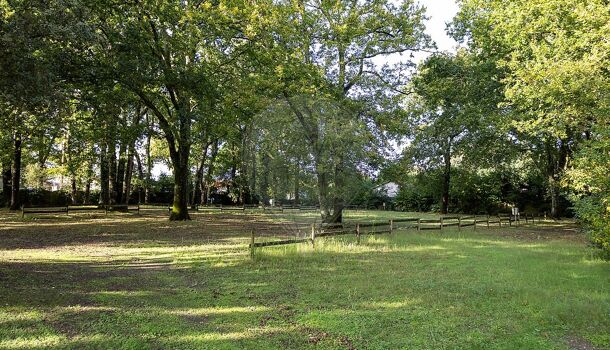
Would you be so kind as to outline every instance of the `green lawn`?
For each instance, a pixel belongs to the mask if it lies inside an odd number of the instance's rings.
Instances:
[[[317,239],[314,250],[309,244],[264,248],[251,260],[246,246],[253,217],[240,215],[195,214],[192,223],[169,223],[163,215],[146,214],[142,217],[118,214],[107,217],[64,217],[22,220],[4,213],[0,223],[0,349],[403,349],[610,349],[610,263],[593,258],[582,237],[566,222],[539,227],[449,230],[418,232],[413,230],[363,238],[361,246],[351,237]],[[388,213],[349,213],[348,221],[368,217],[387,218]]]

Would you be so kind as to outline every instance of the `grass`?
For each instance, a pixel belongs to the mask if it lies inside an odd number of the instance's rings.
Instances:
[[[447,349],[610,349],[610,263],[593,258],[573,224],[564,222],[535,227],[425,231],[399,231],[394,234],[365,237],[359,246],[352,237],[318,239],[314,248],[307,244],[263,248],[250,260],[246,246],[250,227],[296,218],[292,215],[264,217],[235,214],[195,214],[192,222],[170,224],[162,214],[93,216],[62,216],[21,220],[4,212],[0,214],[0,349]],[[346,220],[387,219],[387,212],[350,212]]]

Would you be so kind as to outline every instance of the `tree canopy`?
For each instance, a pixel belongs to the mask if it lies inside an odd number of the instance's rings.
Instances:
[[[145,201],[171,202],[171,220],[189,220],[189,207],[218,203],[275,205],[280,203],[318,205],[324,223],[341,222],[344,208],[352,203],[381,202],[375,188],[390,181],[402,187],[393,207],[403,209],[496,213],[515,207],[556,217],[574,215],[592,232],[594,244],[608,250],[610,214],[607,177],[610,100],[610,43],[610,5],[605,0],[463,0],[448,32],[462,44],[455,52],[438,52],[425,29],[425,8],[413,0],[180,1],[176,0],[121,2],[102,0],[70,1],[0,0],[0,135],[3,202],[13,209],[38,201],[58,201],[52,193],[60,193],[65,202],[107,205]],[[413,56],[417,51],[429,54],[418,65]]]

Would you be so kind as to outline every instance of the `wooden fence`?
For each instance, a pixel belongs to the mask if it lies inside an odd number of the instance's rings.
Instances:
[[[503,224],[511,226],[513,224],[518,225],[522,218],[499,215],[495,217],[488,216],[476,216],[445,216],[437,219],[405,218],[393,219],[386,221],[321,225],[311,224],[309,237],[269,241],[256,242],[256,229],[251,229],[251,240],[249,247],[252,258],[255,253],[255,249],[270,246],[293,244],[309,242],[314,247],[316,238],[346,235],[355,235],[357,243],[360,245],[361,235],[390,234],[398,230],[417,229],[417,231],[430,230],[442,230],[447,227],[456,227],[460,230],[465,227],[471,227],[476,231],[477,225],[489,228],[493,224],[497,223],[501,228]],[[529,215],[524,217],[526,223],[536,223],[536,218],[540,224],[541,219]]]
[[[71,212],[91,212],[95,211],[99,212],[103,211],[106,215],[109,212],[129,212],[133,211],[140,214],[140,205],[115,204],[111,205],[102,205],[98,206],[92,205],[86,205],[70,206],[72,205],[49,207],[31,207],[21,206],[21,217],[24,218],[26,214],[65,214],[67,215]]]

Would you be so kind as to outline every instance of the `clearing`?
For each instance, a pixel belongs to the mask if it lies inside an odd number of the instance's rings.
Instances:
[[[268,215],[195,213],[191,222],[167,222],[166,212],[147,212],[140,216],[129,214],[52,216],[21,219],[16,215],[0,211],[0,349],[408,349],[610,349],[610,263],[593,258],[582,234],[569,222],[547,223],[542,226],[502,227],[418,232],[409,230],[363,238],[359,246],[352,236],[317,239],[314,249],[308,243],[259,249],[253,261],[248,253],[249,231],[253,226],[268,235],[281,236],[291,224],[276,224],[283,219],[294,220],[297,215]],[[411,216],[415,214],[371,212],[347,212],[346,220]]]

